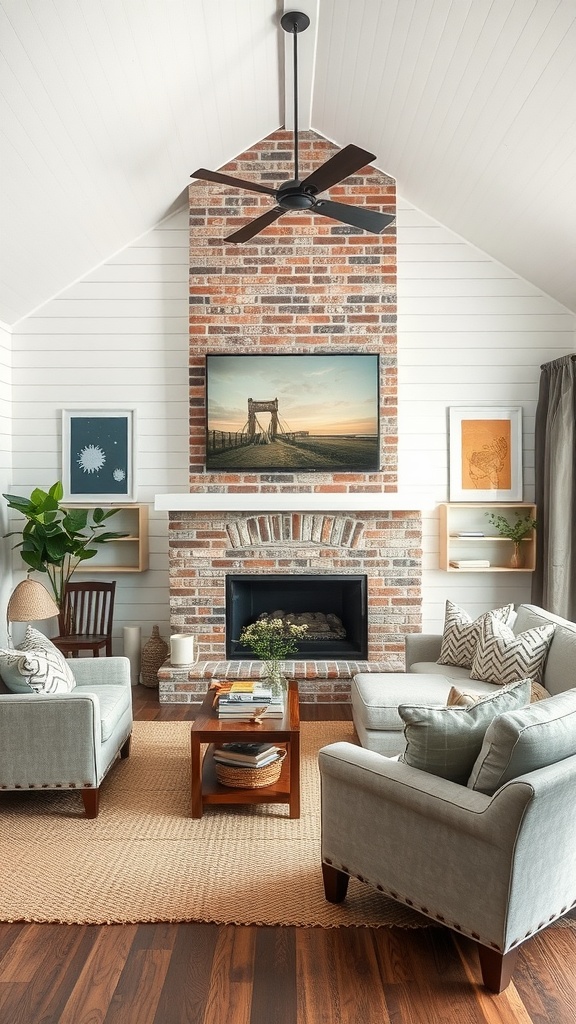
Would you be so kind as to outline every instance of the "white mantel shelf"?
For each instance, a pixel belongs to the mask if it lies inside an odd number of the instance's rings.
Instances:
[[[171,512],[279,512],[287,511],[318,512],[348,511],[352,512],[373,511],[424,511],[435,507],[432,501],[418,501],[412,496],[386,492],[332,493],[321,492],[315,493],[246,493],[213,492],[205,493],[156,494],[154,506],[156,510]]]

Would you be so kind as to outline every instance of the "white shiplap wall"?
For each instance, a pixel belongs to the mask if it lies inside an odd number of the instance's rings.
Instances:
[[[155,493],[188,491],[187,283],[188,279],[188,233],[186,212],[182,210],[16,327],[13,348],[13,490],[25,492],[35,485],[49,485],[60,476],[60,409],[135,406],[138,417],[138,499],[152,504]],[[533,427],[540,363],[574,349],[574,316],[526,282],[401,200],[398,209],[400,488],[432,506],[447,498],[447,408],[451,405],[522,405],[524,411],[526,500],[533,497]],[[456,578],[438,571],[437,512],[425,514],[424,627],[431,630],[440,627],[447,595],[477,614],[498,602],[525,600],[529,595],[529,577],[476,574]],[[168,637],[167,515],[151,511],[151,560],[147,574],[118,576],[115,650],[121,652],[121,626],[140,623],[144,641],[156,621]]]
[[[11,419],[11,331],[0,323],[0,493],[6,493],[10,484],[12,436]],[[11,541],[3,537],[8,528],[7,508],[3,499],[0,504],[0,641],[3,645],[6,639],[5,622],[5,610],[12,587],[12,572]]]
[[[122,625],[141,625],[143,643],[157,622],[164,637],[169,635],[167,514],[152,510],[155,493],[188,490],[188,215],[183,209],[24,321],[15,329],[13,350],[13,491],[27,494],[34,485],[46,487],[61,477],[61,409],[66,408],[100,409],[134,407],[137,411],[137,469],[138,501],[150,504],[150,569],[144,574],[117,574],[114,652],[122,654]]]
[[[433,505],[448,500],[448,456],[447,411],[450,406],[521,406],[523,410],[524,458],[524,500],[534,500],[534,422],[541,363],[575,350],[576,317],[551,298],[401,199],[398,204],[399,414],[399,481],[401,489],[414,493]],[[507,575],[486,573],[449,574],[438,570],[438,515],[436,511],[424,514],[423,631],[436,631],[442,626],[446,596],[475,614],[502,603],[530,600],[530,574]]]

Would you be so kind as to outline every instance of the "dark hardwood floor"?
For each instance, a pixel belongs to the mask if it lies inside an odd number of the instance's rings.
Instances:
[[[195,923],[116,926],[80,926],[15,923],[0,925],[0,1024],[453,1024],[569,1024],[576,1021],[576,931],[551,927],[521,947],[513,984],[500,996],[491,995],[482,988],[474,943],[443,928],[416,930],[352,928],[335,929],[221,926]],[[160,709],[156,692],[137,686],[134,696],[135,718],[142,720],[192,719],[194,710],[181,705]],[[302,707],[302,718],[351,718],[348,706]]]

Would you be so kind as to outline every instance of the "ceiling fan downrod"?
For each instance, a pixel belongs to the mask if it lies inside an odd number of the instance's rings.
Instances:
[[[294,126],[293,130],[294,138],[294,181],[299,183],[299,161],[298,138],[298,52],[297,39],[298,33],[307,29],[310,24],[310,19],[304,12],[290,11],[283,15],[280,22],[283,29],[293,35],[293,108]]]

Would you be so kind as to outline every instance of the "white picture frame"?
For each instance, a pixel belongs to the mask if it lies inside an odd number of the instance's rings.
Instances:
[[[62,479],[64,491],[64,500],[70,503],[130,503],[136,501],[135,453],[136,449],[136,409],[62,409]]]
[[[483,407],[449,407],[449,500],[454,502],[523,501],[522,456],[522,407]]]

